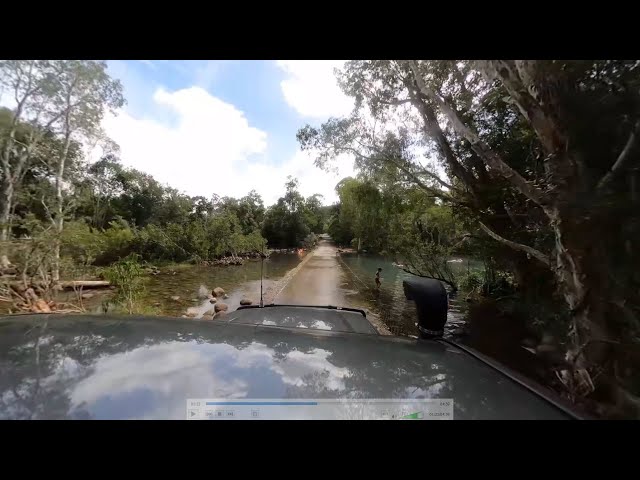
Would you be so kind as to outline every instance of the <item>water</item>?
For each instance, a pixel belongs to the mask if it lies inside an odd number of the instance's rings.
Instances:
[[[378,315],[383,323],[396,335],[417,335],[416,323],[417,315],[414,302],[405,299],[402,281],[412,275],[393,265],[392,260],[381,256],[360,254],[345,254],[340,255],[341,261],[354,289],[353,297],[355,306],[364,306]],[[458,335],[462,333],[465,325],[466,303],[451,295],[450,306],[445,331],[446,335]],[[452,262],[451,266],[455,273],[462,273],[470,269],[477,268],[477,261],[463,259],[463,262]],[[382,284],[380,290],[376,289],[374,278],[378,267],[382,268]]]
[[[182,264],[175,267],[160,268],[161,274],[145,278],[145,289],[140,301],[144,314],[151,314],[181,317],[190,307],[197,310],[197,318],[213,307],[206,296],[216,287],[221,287],[227,292],[228,298],[218,300],[228,305],[231,312],[239,306],[240,299],[246,297],[256,304],[260,301],[260,282],[261,262],[257,260],[250,260],[239,266],[212,266],[208,267]],[[275,253],[264,261],[264,273],[263,288],[265,292],[270,288],[291,269],[297,265],[303,257],[297,254]],[[111,292],[107,290],[95,290],[93,298],[83,301],[85,308],[96,313],[103,310],[103,303],[109,299]],[[180,300],[175,300],[170,297],[178,296]]]
[[[259,304],[261,261],[246,261],[242,266],[197,266],[184,264],[173,267],[162,267],[159,275],[145,277],[145,290],[139,302],[139,312],[148,315],[183,316],[190,308],[198,318],[215,307],[209,301],[208,296],[215,287],[223,287],[229,298],[217,300],[227,304],[230,310],[236,310],[242,298],[248,298],[255,304]],[[391,260],[380,256],[365,254],[345,254],[338,258],[343,271],[340,288],[346,300],[340,302],[334,301],[328,303],[364,309],[375,313],[394,335],[417,335],[415,303],[405,300],[402,281],[410,275],[393,265]],[[290,270],[297,266],[304,255],[281,253],[273,253],[264,263],[264,276],[263,287],[267,301],[277,282]],[[451,335],[459,334],[465,325],[466,303],[452,297],[445,332]],[[94,296],[81,301],[88,312],[103,313],[113,291],[97,289],[84,291]],[[459,273],[478,266],[465,260],[461,263],[451,263],[452,268]],[[379,291],[375,287],[374,277],[377,267],[382,267],[382,285]],[[65,297],[58,299],[78,305],[79,299],[71,292],[66,292]]]

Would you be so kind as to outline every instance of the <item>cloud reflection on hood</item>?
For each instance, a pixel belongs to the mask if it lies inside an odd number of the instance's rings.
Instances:
[[[276,386],[276,390],[271,390],[274,397],[286,395],[287,386],[305,387],[308,378],[321,376],[324,390],[340,391],[345,389],[344,379],[352,375],[349,369],[337,367],[328,360],[332,352],[316,348],[306,353],[299,350],[288,351],[283,355],[277,355],[275,350],[260,343],[252,342],[242,349],[226,344],[209,344],[190,342],[171,342],[137,348],[129,351],[99,358],[89,369],[90,374],[74,385],[69,393],[72,416],[88,416],[94,418],[112,418],[122,415],[122,411],[130,412],[130,418],[185,418],[186,398],[251,398],[251,385],[258,383],[260,377],[269,377],[269,383]],[[58,378],[62,373],[55,371],[52,377]],[[63,369],[66,362],[60,362]]]

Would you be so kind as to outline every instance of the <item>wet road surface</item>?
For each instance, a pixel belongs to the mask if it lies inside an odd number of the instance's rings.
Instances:
[[[345,281],[343,270],[336,256],[336,248],[326,240],[322,240],[317,248],[311,253],[312,257],[307,260],[276,297],[275,302],[281,304],[323,305],[348,306],[344,290],[340,287]]]

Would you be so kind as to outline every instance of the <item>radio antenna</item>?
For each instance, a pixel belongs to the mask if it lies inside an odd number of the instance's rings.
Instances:
[[[263,304],[263,276],[264,256],[265,258],[264,251],[264,241],[262,245],[261,261],[261,265],[260,286],[260,305],[261,309],[264,305]]]

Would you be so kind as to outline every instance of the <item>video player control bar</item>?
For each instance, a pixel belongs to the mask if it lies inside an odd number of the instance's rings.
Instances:
[[[453,399],[285,399],[188,399],[186,407],[186,419],[191,420],[290,420],[303,419],[332,420],[346,419],[355,420],[453,420]]]

